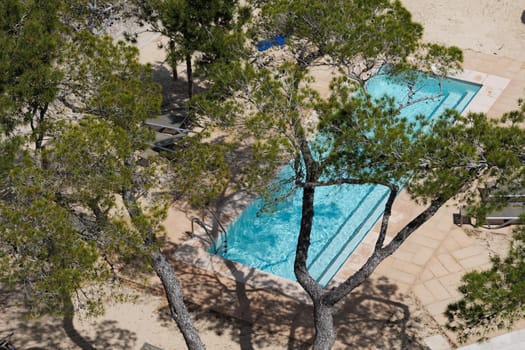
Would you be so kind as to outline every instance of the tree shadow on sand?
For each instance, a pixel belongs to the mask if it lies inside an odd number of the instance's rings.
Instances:
[[[73,314],[62,318],[58,317],[45,316],[36,319],[28,317],[28,311],[23,307],[19,295],[12,292],[0,291],[0,309],[2,309],[4,319],[0,321],[0,329],[2,333],[13,333],[12,342],[19,349],[30,349],[34,350],[43,349],[80,349],[84,350],[105,349],[125,350],[133,348],[137,340],[135,333],[119,327],[116,321],[105,320],[97,323],[93,326],[93,330],[90,335],[81,334],[75,327],[73,320]]]
[[[239,268],[237,264],[226,261],[226,267],[235,280],[224,277],[224,273],[217,274],[176,261],[174,265],[178,271],[186,300],[201,306],[195,308],[199,319],[204,319],[208,330],[213,330],[218,334],[228,334],[237,342],[243,350],[250,350],[257,346],[270,346],[274,344],[280,348],[295,349],[308,349],[313,337],[313,318],[312,307],[278,292],[278,283],[263,277],[252,269]],[[396,349],[428,349],[422,338],[429,335],[429,329],[436,325],[409,295],[401,293],[396,285],[391,283],[385,278],[368,280],[338,304],[334,317],[335,326],[337,333],[336,349],[369,349],[373,348]],[[249,284],[243,283],[247,279],[251,280]]]
[[[152,66],[152,73],[153,81],[159,84],[162,90],[162,103],[161,107],[162,113],[181,111],[185,110],[187,96],[186,93],[187,83],[184,79],[172,80],[171,71],[167,68],[165,64],[156,64]]]
[[[185,77],[185,71],[180,72],[182,73],[177,80],[173,80],[171,70],[166,63],[159,63],[152,65],[152,75],[153,81],[157,83],[161,86],[162,98],[162,102],[161,107],[162,113],[167,113],[186,114],[186,104],[188,96],[187,93],[187,80],[182,77]],[[199,85],[199,80],[195,78],[194,87],[194,94],[198,94],[204,90]]]
[[[398,292],[398,287],[383,277],[377,280],[368,280],[341,302],[335,315],[335,326],[337,330],[337,342],[345,347],[349,347],[357,349],[368,349],[372,348],[385,349],[429,349],[419,335],[428,331],[427,327],[433,321],[424,317],[420,310],[416,310],[416,303],[407,295]]]

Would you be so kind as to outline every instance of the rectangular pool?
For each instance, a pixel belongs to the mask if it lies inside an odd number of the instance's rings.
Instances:
[[[388,193],[387,188],[379,185],[339,185],[317,188],[314,206],[315,213],[308,259],[307,263],[309,272],[321,285],[326,286],[381,216]],[[261,210],[264,204],[262,199],[255,199],[227,229],[227,236],[222,236],[209,251],[228,259],[295,281],[293,267],[301,217],[302,194],[299,188],[290,196],[278,204],[276,210],[269,213]],[[440,97],[419,102],[403,109],[403,115],[410,119],[418,115],[425,115],[428,120],[439,115],[446,109],[455,109],[462,112],[482,86],[448,78],[442,85],[442,93]],[[409,89],[398,79],[394,79],[385,75],[378,75],[367,82],[367,89],[373,97],[379,97],[385,94],[392,96],[401,104]],[[440,90],[438,80],[422,77],[417,80],[414,98],[427,97],[438,95]],[[284,167],[278,178],[285,178],[293,175],[292,167]]]

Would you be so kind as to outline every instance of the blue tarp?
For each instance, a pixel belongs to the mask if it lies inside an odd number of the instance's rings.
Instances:
[[[269,39],[265,39],[258,42],[255,45],[258,51],[264,51],[272,47],[273,46],[281,46],[285,45],[286,40],[286,36],[282,35],[277,35]]]

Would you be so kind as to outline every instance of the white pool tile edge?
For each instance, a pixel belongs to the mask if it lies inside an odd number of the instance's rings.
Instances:
[[[501,95],[510,82],[511,80],[503,77],[468,69],[464,69],[463,71],[452,76],[453,78],[476,84],[481,85],[481,88],[469,104],[465,109],[462,114],[465,115],[469,113],[487,113]]]

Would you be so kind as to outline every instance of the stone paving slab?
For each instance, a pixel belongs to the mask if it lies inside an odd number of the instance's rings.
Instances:
[[[434,300],[446,300],[450,298],[451,296],[448,292],[446,288],[441,284],[439,280],[433,279],[425,283],[425,285],[430,292],[433,297]]]
[[[432,273],[434,277],[441,277],[446,276],[449,272],[441,262],[436,258],[438,257],[435,257],[431,258],[427,266],[427,267]]]
[[[444,253],[446,254],[441,254],[437,256],[438,261],[442,264],[447,271],[452,273],[457,272],[462,270],[462,266],[459,264],[457,262],[453,257],[451,254]]]
[[[472,246],[465,248],[452,252],[452,254],[456,259],[460,260],[465,259],[484,253],[483,247],[479,246]]]

